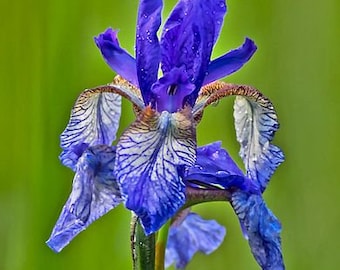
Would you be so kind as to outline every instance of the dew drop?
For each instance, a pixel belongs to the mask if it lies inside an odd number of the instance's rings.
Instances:
[[[228,172],[224,171],[217,171],[216,174],[216,176],[223,177],[231,176],[230,175]]]
[[[203,167],[198,165],[195,165],[194,168],[199,170],[203,170]]]

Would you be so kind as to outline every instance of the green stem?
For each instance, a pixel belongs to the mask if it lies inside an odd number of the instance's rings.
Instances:
[[[131,222],[131,246],[133,261],[133,270],[155,270],[155,233],[148,236],[145,235],[144,230],[140,223],[139,218],[134,215],[133,214]]]
[[[164,270],[165,255],[166,245],[167,245],[168,233],[170,225],[170,220],[159,230],[156,245],[155,265],[155,270]]]
[[[167,243],[169,227],[170,227],[170,220],[158,231],[157,244],[155,244],[155,234],[153,234],[146,236],[137,216],[133,214],[131,222],[131,246],[133,262],[133,270],[164,270],[165,252]],[[189,211],[187,208],[200,203],[215,201],[231,201],[231,192],[226,190],[218,189],[198,189],[187,187],[186,190],[187,203],[180,209],[179,214],[184,210]],[[173,221],[176,222],[176,216]],[[178,221],[182,218],[178,217]]]

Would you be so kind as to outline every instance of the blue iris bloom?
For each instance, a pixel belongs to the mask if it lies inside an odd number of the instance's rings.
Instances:
[[[146,234],[154,233],[169,219],[174,217],[186,202],[186,188],[230,190],[232,204],[240,220],[244,232],[247,236],[255,257],[264,269],[283,269],[268,267],[281,258],[279,239],[280,226],[277,220],[263,203],[262,195],[272,174],[283,160],[283,155],[280,149],[270,143],[278,126],[276,114],[271,102],[257,90],[249,86],[237,85],[216,81],[240,69],[251,57],[256,49],[254,42],[247,38],[242,46],[211,61],[212,49],[219,35],[226,10],[225,0],[180,0],[165,23],[160,40],[157,35],[161,22],[162,0],[141,0],[138,13],[135,58],[119,46],[117,31],[110,28],[94,39],[108,65],[118,74],[112,83],[84,91],[79,97],[71,113],[70,121],[61,136],[61,162],[75,171],[72,192],[64,207],[50,238],[47,242],[54,251],[59,251],[79,233],[95,220],[122,203],[139,217]],[[238,141],[241,146],[240,154],[245,166],[245,176],[218,143],[199,148],[196,144],[196,127],[202,117],[204,108],[220,99],[232,95],[236,96],[234,109],[235,127]],[[176,262],[180,268],[187,263],[196,251],[211,252],[222,242],[225,232],[220,225],[215,225],[189,213],[182,222],[169,231],[168,262]],[[119,126],[122,96],[133,102],[136,119],[117,140],[116,146],[112,146]],[[192,243],[192,248],[182,251],[177,241],[193,227],[193,223],[201,224],[188,238],[188,243]],[[211,234],[205,234],[207,225],[215,227]],[[201,244],[193,243],[202,238],[204,234],[205,239]],[[272,248],[276,248],[278,256],[274,257]]]
[[[157,231],[161,226],[181,208],[185,201],[185,185],[177,168],[194,166],[196,156],[196,124],[206,102],[198,97],[203,85],[236,71],[252,56],[256,48],[253,42],[247,38],[243,46],[215,60],[210,59],[213,46],[218,37],[226,10],[225,1],[179,1],[164,26],[160,41],[156,35],[161,23],[162,0],[155,1],[141,1],[138,14],[136,40],[136,59],[120,48],[116,31],[109,29],[95,39],[96,43],[110,67],[126,80],[126,87],[110,85],[119,89],[120,93],[132,101],[137,109],[137,119],[120,137],[117,145],[116,172],[125,206],[139,216],[147,234]],[[163,76],[158,78],[160,68]]]

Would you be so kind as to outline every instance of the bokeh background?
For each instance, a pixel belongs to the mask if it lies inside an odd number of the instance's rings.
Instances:
[[[0,270],[87,269],[131,269],[129,245],[129,213],[121,206],[93,224],[58,255],[54,253],[44,244],[71,189],[73,173],[59,163],[59,135],[67,123],[71,107],[82,89],[108,83],[115,75],[104,62],[93,41],[93,37],[110,26],[120,29],[119,37],[123,47],[133,54],[137,0],[104,0],[94,1],[44,0],[18,1],[0,0],[0,37],[1,58],[0,75],[1,126],[0,199]],[[222,33],[214,52],[214,57],[240,45],[246,36],[256,40],[258,51],[251,61],[237,73],[224,80],[255,86],[271,99],[277,110],[281,125],[274,142],[283,149],[286,155],[286,162],[278,168],[265,194],[266,202],[283,223],[282,243],[287,269],[339,269],[340,261],[340,223],[339,144],[340,120],[339,91],[340,31],[339,22],[340,2],[336,0],[314,1],[296,0],[228,0],[228,12]],[[243,238],[236,217],[228,204],[213,203],[195,207],[204,217],[216,219],[227,227],[227,236],[220,249],[209,256],[197,254],[187,269],[230,269],[259,269],[249,250],[247,243]],[[233,98],[221,101],[216,107],[208,108],[199,127],[198,136],[199,145],[219,140],[240,163],[233,125],[232,110]],[[133,119],[130,105],[125,101],[120,133]],[[165,0],[165,16],[176,1]]]

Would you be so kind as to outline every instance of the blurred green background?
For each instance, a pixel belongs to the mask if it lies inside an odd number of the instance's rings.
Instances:
[[[107,83],[112,80],[114,74],[104,62],[92,38],[110,26],[120,29],[121,45],[133,54],[137,0],[115,1],[111,0],[95,1],[44,0],[18,1],[0,0],[1,33],[0,38],[1,57],[0,78],[1,123],[0,208],[0,270],[85,269],[131,269],[129,246],[129,213],[122,206],[111,212],[92,225],[59,254],[55,254],[44,244],[70,191],[73,173],[59,163],[59,136],[67,122],[71,108],[78,95],[83,89]],[[214,52],[214,57],[240,45],[246,36],[256,40],[258,51],[251,61],[237,73],[227,78],[226,81],[254,85],[272,100],[278,112],[281,127],[274,140],[286,153],[286,161],[276,172],[265,194],[266,202],[283,223],[282,243],[287,269],[338,269],[340,262],[340,212],[339,153],[340,115],[339,96],[340,29],[339,24],[340,2],[336,0],[315,1],[275,0],[228,0],[228,12],[222,33]],[[236,217],[229,206],[224,203],[214,203],[195,207],[204,217],[216,219],[227,227],[227,237],[219,250],[209,256],[198,254],[187,269],[207,269],[220,270],[259,269],[249,250],[247,243],[243,238]],[[198,136],[199,145],[222,139],[224,145],[237,160],[238,146],[235,139],[232,114],[233,98],[219,102],[217,107],[208,108],[199,127]],[[123,131],[133,119],[130,105],[125,102],[121,125]],[[176,1],[166,1],[165,15]]]

